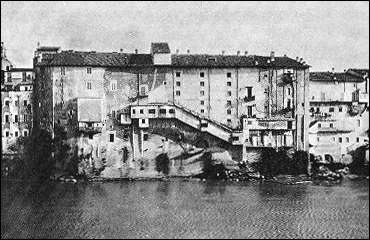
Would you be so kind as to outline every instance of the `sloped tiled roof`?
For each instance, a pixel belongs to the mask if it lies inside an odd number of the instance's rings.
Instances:
[[[368,77],[369,73],[369,69],[359,69],[351,68],[347,70],[353,72],[354,72],[359,74],[363,76],[363,75],[367,75]]]
[[[253,67],[257,66],[262,67],[292,68],[308,68],[309,66],[298,62],[288,57],[275,57],[275,61],[271,61],[270,57],[264,56],[259,56],[253,55],[249,56],[229,55],[218,55],[196,54],[184,54],[182,55],[172,55],[172,65],[180,67]]]
[[[63,51],[55,54],[44,54],[41,62],[36,65],[62,66],[87,66],[110,67],[147,66],[153,66],[152,54],[114,53],[89,52],[71,51]],[[209,67],[213,68],[224,67],[260,67],[291,68],[299,68],[304,69],[310,67],[288,57],[275,57],[275,61],[270,61],[270,57],[262,56],[219,55],[195,54],[184,54],[182,55],[176,54],[171,55],[172,67]]]
[[[336,81],[341,82],[360,82],[364,81],[362,75],[352,72],[347,71],[347,72],[336,73],[328,72],[310,72],[310,81],[315,81],[332,82]]]
[[[168,43],[164,42],[160,42],[156,43],[151,43],[151,52],[154,53],[170,53],[170,49]]]

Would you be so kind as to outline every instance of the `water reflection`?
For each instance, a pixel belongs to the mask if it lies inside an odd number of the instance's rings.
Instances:
[[[311,185],[286,185],[267,183],[191,182],[171,180],[163,182],[159,181],[62,184],[58,183],[39,184],[7,183],[2,181],[1,202],[1,238],[71,238],[75,237],[88,238],[321,238],[368,238],[369,234],[369,182],[350,182],[330,187]]]

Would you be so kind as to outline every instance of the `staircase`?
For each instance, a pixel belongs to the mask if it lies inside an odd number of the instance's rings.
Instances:
[[[223,124],[184,107],[177,104],[170,103],[166,104],[158,104],[136,105],[131,105],[131,119],[139,119],[139,128],[141,119],[150,119],[157,118],[159,119],[174,118],[190,126],[203,132],[206,132],[218,138],[235,145],[242,145],[240,139],[236,140],[235,137],[237,135],[242,135],[240,131],[236,133],[235,131],[233,135],[233,130],[227,126]]]

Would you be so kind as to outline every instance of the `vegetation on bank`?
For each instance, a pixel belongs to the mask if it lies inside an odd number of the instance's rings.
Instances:
[[[294,175],[307,174],[309,159],[309,154],[304,151],[296,151],[291,157],[287,151],[283,150],[277,151],[272,148],[267,148],[262,150],[261,151],[261,155],[258,161],[251,163],[251,167],[253,168],[266,178],[272,178],[278,175]]]
[[[44,180],[50,177],[54,169],[55,163],[52,154],[54,147],[50,133],[44,130],[34,131],[29,137],[19,137],[16,142],[7,148],[15,154],[2,160],[2,175],[6,175],[8,177],[29,180]]]

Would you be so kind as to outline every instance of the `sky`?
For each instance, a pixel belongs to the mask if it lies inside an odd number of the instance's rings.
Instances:
[[[121,48],[125,52],[134,52],[136,48],[141,53],[149,53],[151,42],[168,42],[173,54],[178,48],[181,53],[186,53],[187,49],[192,53],[220,54],[224,50],[226,54],[236,54],[237,50],[253,55],[269,55],[272,50],[276,56],[301,57],[311,66],[311,71],[329,71],[334,67],[336,72],[351,68],[369,68],[369,2],[223,2],[77,2],[19,2],[1,1],[1,40],[7,49],[7,57],[18,67],[32,67],[32,58],[38,42],[43,46],[59,46],[64,50],[119,52]]]

